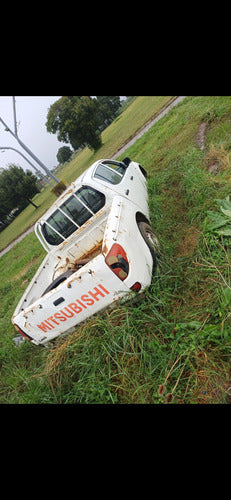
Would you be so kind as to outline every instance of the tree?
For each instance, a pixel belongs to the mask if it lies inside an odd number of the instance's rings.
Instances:
[[[24,201],[31,203],[35,208],[38,208],[34,202],[31,199],[35,194],[39,192],[39,189],[37,185],[37,179],[35,175],[33,175],[31,171],[27,170],[26,173],[25,171],[21,180],[18,184],[16,188],[16,191],[19,197],[19,208],[21,207],[25,208],[23,206],[28,204]]]
[[[60,148],[59,148],[58,152],[56,156],[59,163],[62,164],[69,160],[72,154],[72,150],[68,146],[64,146]]]
[[[11,165],[6,169],[0,169],[0,219],[3,220],[6,218],[13,209],[18,207],[20,211],[27,206],[28,203],[31,203],[36,209],[37,207],[31,199],[39,190],[37,184],[37,180],[36,176],[32,174],[32,172],[28,170],[26,172],[20,167],[15,165]]]
[[[46,128],[49,133],[58,133],[57,137],[59,141],[70,143],[75,150],[84,145],[88,145],[92,150],[97,150],[102,143],[99,128],[100,123],[99,108],[100,105],[96,98],[93,99],[89,96],[64,96],[50,106],[47,116]]]
[[[98,101],[100,104],[100,110],[104,118],[104,119],[112,121],[115,117],[119,108],[121,105],[120,100],[120,96],[96,96]]]
[[[0,187],[0,221],[3,222],[6,217],[10,212],[11,211],[11,207],[9,203],[9,201],[5,196],[5,192],[3,187]]]
[[[121,106],[120,100],[120,96],[96,96],[100,106],[99,108],[99,112],[102,124],[100,129],[103,129],[109,125],[113,120],[116,116],[120,106]]]

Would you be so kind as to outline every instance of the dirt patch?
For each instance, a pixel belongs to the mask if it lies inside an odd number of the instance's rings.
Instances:
[[[208,357],[208,354],[202,350],[195,355],[196,366],[195,376],[196,378],[196,389],[192,395],[192,399],[196,402],[200,404],[209,404],[214,403],[218,404],[226,402],[228,404],[230,404],[230,393],[231,385],[230,374],[228,369],[224,371],[224,369],[216,364],[216,373],[214,367],[215,364],[212,356]]]
[[[210,164],[207,168],[208,172],[214,175],[216,175],[220,169],[220,165],[218,161],[214,161],[214,162]]]
[[[177,253],[177,258],[184,257],[186,257],[192,254],[194,250],[197,245],[199,236],[200,233],[198,229],[194,227],[190,227],[190,228],[185,229],[184,235],[180,246]]]
[[[202,150],[204,150],[205,144],[205,134],[207,126],[207,124],[206,122],[202,122],[199,127],[198,129],[196,141],[197,146]]]
[[[225,150],[225,145],[221,144],[217,147],[216,148],[213,144],[211,145],[210,146],[210,150],[204,159],[204,164],[208,172],[212,174],[212,175],[216,175],[218,173],[222,170],[226,170],[227,168],[230,172],[231,162],[230,152]]]

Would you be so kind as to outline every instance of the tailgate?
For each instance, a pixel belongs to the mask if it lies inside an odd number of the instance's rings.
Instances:
[[[58,286],[39,299],[19,314],[14,319],[14,323],[36,343],[45,343],[59,335],[73,328],[73,327],[125,295],[129,290],[127,286],[113,274],[105,262],[104,256],[101,253],[81,269],[76,272]]]

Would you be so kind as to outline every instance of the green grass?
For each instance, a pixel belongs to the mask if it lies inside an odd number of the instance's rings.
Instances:
[[[208,97],[189,97],[158,122],[125,153],[133,159],[140,162],[148,171],[149,204],[152,224],[160,240],[162,251],[159,271],[148,290],[134,302],[133,296],[127,304],[119,304],[79,326],[73,334],[57,341],[56,345],[49,349],[41,349],[26,342],[16,349],[11,338],[16,335],[10,319],[18,300],[41,261],[44,252],[32,233],[0,259],[1,286],[0,295],[3,313],[0,325],[1,386],[0,403],[32,403],[147,404],[226,404],[230,403],[231,289],[230,273],[231,239],[219,237],[207,230],[205,222],[208,210],[217,210],[216,198],[225,198],[230,193],[231,167],[231,130],[229,126],[231,118],[231,97]],[[196,144],[198,125],[205,120],[208,124],[205,150],[201,151]],[[215,176],[206,169],[212,158],[219,162],[219,170]]]
[[[64,180],[67,186],[72,182],[97,159],[110,157],[114,153],[126,142],[153,116],[173,97],[171,96],[137,96],[131,103],[116,119],[113,123],[102,132],[102,145],[99,150],[95,153],[88,148],[86,148],[77,154],[75,158],[60,169],[57,175],[59,180]],[[56,198],[49,186],[42,190],[42,192],[36,195],[33,200],[38,207],[36,210],[32,205],[27,206],[25,210],[3,231],[0,234],[0,251],[4,248],[38,220],[46,211]]]

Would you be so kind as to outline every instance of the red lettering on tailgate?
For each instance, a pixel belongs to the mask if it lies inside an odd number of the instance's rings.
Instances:
[[[58,312],[59,313],[55,313],[54,316],[55,318],[60,320],[61,321],[65,321],[68,319],[64,316],[63,316]]]
[[[37,325],[37,327],[41,329],[42,331],[47,332],[45,331],[50,330],[52,329],[48,327],[46,323],[45,325],[45,322],[42,322],[41,325]]]
[[[74,303],[70,303],[68,307],[77,314],[81,312],[82,310],[83,309],[76,304]]]
[[[67,320],[68,318],[72,318],[75,314],[79,314],[81,312],[89,306],[93,305],[95,302],[100,300],[100,297],[104,297],[110,293],[103,285],[100,284],[96,287],[94,287],[94,291],[89,291],[88,294],[83,294],[80,299],[76,299],[76,301],[69,304],[61,310],[48,318],[41,323],[41,324],[36,326],[44,332],[51,329],[56,328],[49,322],[53,322],[55,325],[59,325],[59,321],[63,322]]]
[[[108,291],[108,289],[107,291],[103,285],[99,284],[98,286],[107,294],[111,293]]]
[[[67,308],[69,307],[65,307],[65,310],[68,312],[66,312],[63,310],[59,311],[68,318],[70,318],[74,316],[74,313]],[[70,314],[67,314],[68,313]]]
[[[98,295],[102,296],[103,298],[104,296],[104,295],[101,290],[100,290],[96,287],[94,287],[94,291],[95,289],[96,293],[94,293],[90,291],[88,293],[97,301],[99,300]]]
[[[53,321],[56,325],[60,325],[59,324],[53,317],[54,316],[52,316],[48,318],[48,320],[45,320],[48,322],[49,319],[49,321]],[[53,328],[53,325],[52,326]]]
[[[82,307],[83,308],[87,309],[87,306],[84,304],[78,299],[75,301],[78,302]]]
[[[94,304],[94,300],[91,298],[86,294],[84,295],[82,295],[81,298],[82,301],[86,302],[87,306],[88,304],[89,306]]]

